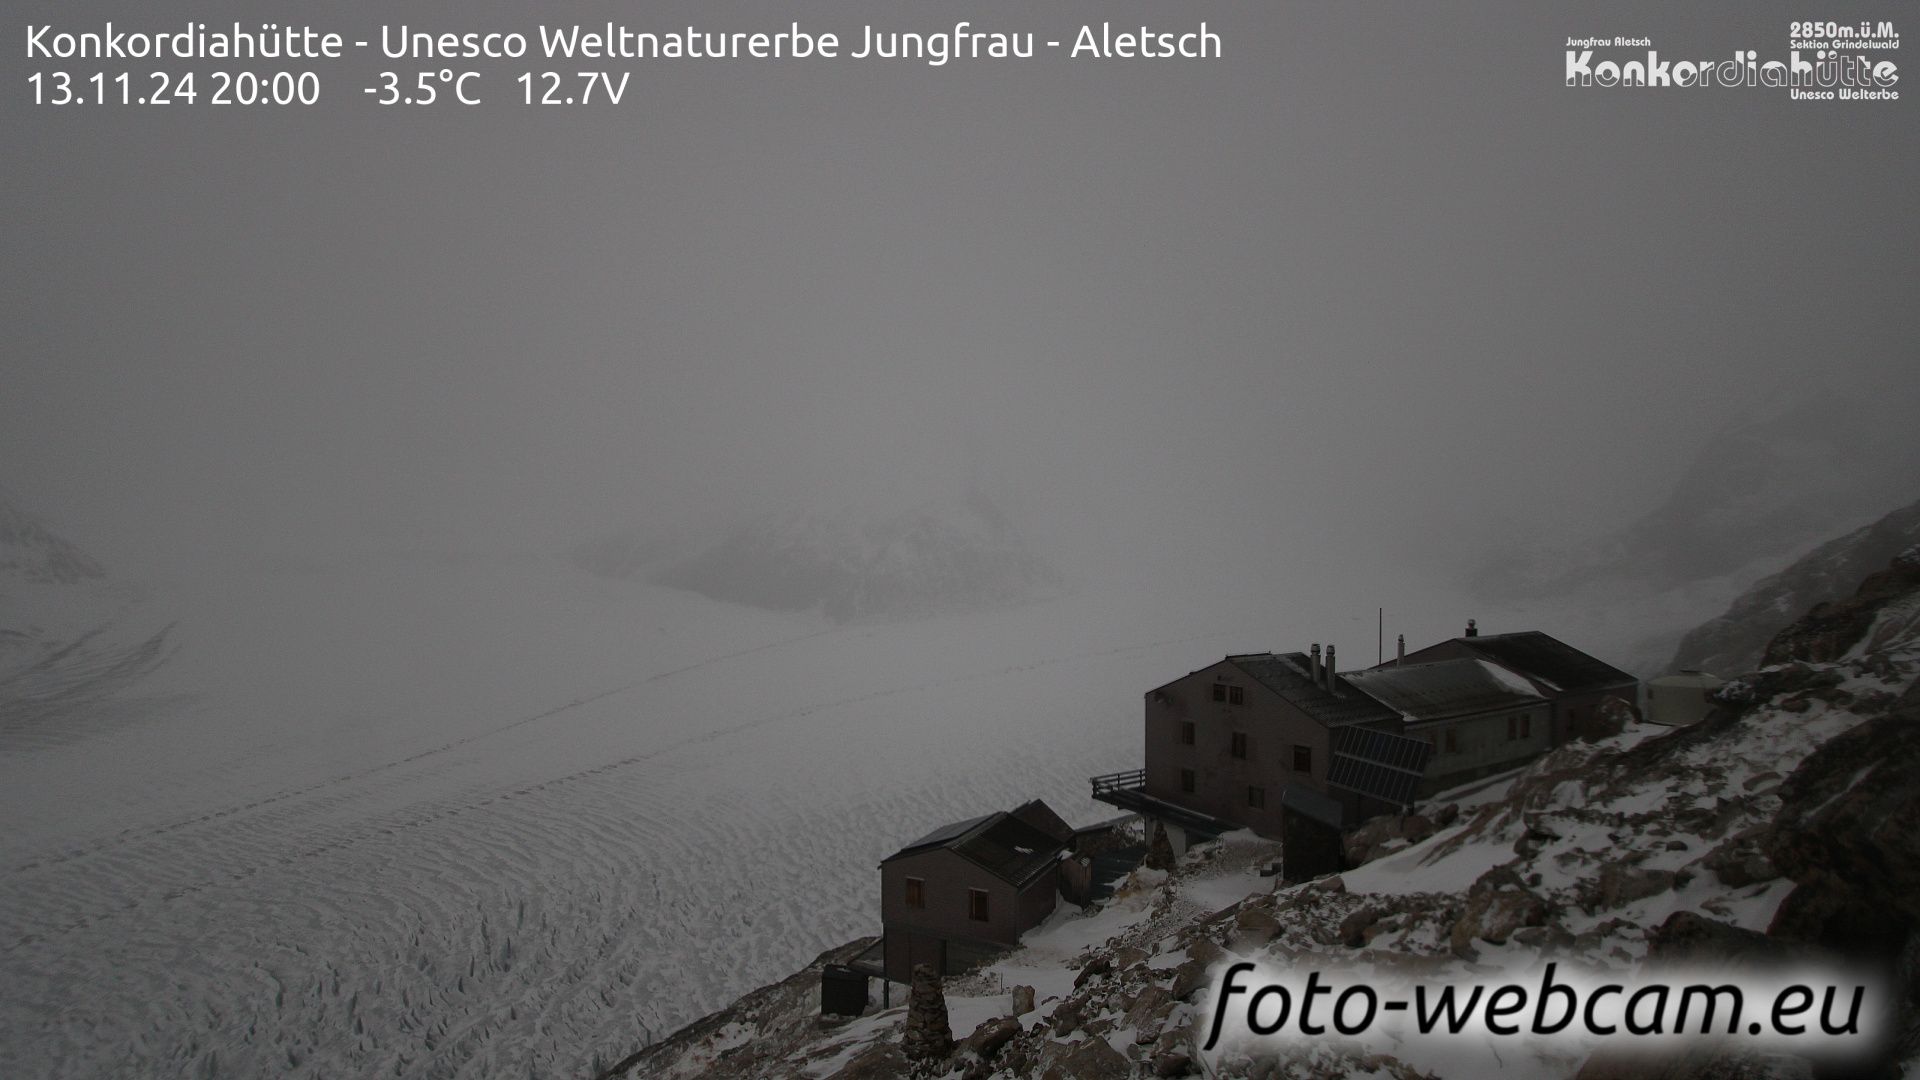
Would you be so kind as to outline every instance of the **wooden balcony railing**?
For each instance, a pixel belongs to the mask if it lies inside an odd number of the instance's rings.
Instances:
[[[1145,769],[1141,768],[1120,772],[1091,777],[1092,795],[1097,799],[1103,795],[1121,791],[1139,789],[1145,786]]]

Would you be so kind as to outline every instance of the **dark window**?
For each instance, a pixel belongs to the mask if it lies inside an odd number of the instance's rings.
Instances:
[[[1530,737],[1530,714],[1521,714],[1517,716],[1508,716],[1508,738],[1513,741]]]
[[[969,889],[968,900],[968,911],[970,920],[977,921],[989,921],[989,895],[985,890],[975,889]]]
[[[1224,684],[1216,683],[1212,687],[1212,700],[1219,702],[1227,701],[1227,688]]]
[[[1312,773],[1312,761],[1311,748],[1307,746],[1300,746],[1296,745],[1293,749],[1293,768],[1295,772]]]
[[[1194,723],[1189,721],[1181,721],[1180,726],[1180,744],[1190,746],[1195,745],[1196,739],[1196,732]]]
[[[1247,735],[1242,732],[1232,732],[1231,737],[1231,743],[1230,752],[1232,757],[1236,759],[1244,759],[1248,757],[1248,746]]]
[[[1458,752],[1458,745],[1457,730],[1451,727],[1445,730],[1444,737],[1444,747],[1446,752],[1451,753]]]
[[[905,903],[910,908],[920,909],[925,907],[924,888],[924,883],[923,879],[909,877],[905,882]]]
[[[1196,788],[1196,780],[1194,771],[1190,769],[1180,769],[1180,790],[1185,793],[1193,793]]]
[[[1264,793],[1264,788],[1257,786],[1250,786],[1247,790],[1247,805],[1251,808],[1264,808],[1265,804]]]
[[[1530,722],[1531,718],[1530,713],[1526,714],[1522,714],[1519,719],[1519,734],[1521,738],[1530,738]]]
[[[1244,701],[1244,691],[1242,687],[1238,686],[1228,686],[1228,703],[1234,705],[1241,705]]]

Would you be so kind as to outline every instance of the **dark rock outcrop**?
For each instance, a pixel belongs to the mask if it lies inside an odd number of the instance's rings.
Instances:
[[[1920,925],[1920,769],[1920,709],[1905,708],[1870,720],[1833,738],[1801,764],[1777,790],[1783,806],[1762,842],[1765,856],[1803,889],[1828,896],[1823,904],[1784,904],[1780,917],[1799,921],[1794,934],[1820,941],[1875,932],[1860,924],[1826,926],[1822,913],[1832,909],[1882,913],[1885,919]]]
[[[1864,638],[1887,603],[1920,588],[1920,544],[1901,551],[1887,568],[1868,575],[1848,599],[1818,604],[1810,612],[1786,628],[1770,642],[1761,660],[1765,666],[1792,662],[1823,663],[1839,659]]]
[[[1854,593],[1868,576],[1885,567],[1897,554],[1920,542],[1920,506],[1918,502],[1888,514],[1879,521],[1816,548],[1784,570],[1757,583],[1723,614],[1685,634],[1669,664],[1669,670],[1706,670],[1725,676],[1747,671],[1759,665],[1771,636],[1777,633],[1783,622],[1826,601]]]

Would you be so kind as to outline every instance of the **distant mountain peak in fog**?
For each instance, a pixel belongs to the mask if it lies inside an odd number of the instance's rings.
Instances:
[[[716,539],[690,544],[669,535],[629,531],[576,549],[574,563],[602,576],[640,577],[721,600],[776,610],[818,610],[839,620],[870,616],[916,616],[1008,606],[1052,595],[1060,586],[1060,574],[1034,550],[1009,514],[980,488],[970,488],[956,495],[907,504],[797,508],[767,513],[720,532]]]
[[[23,582],[50,584],[68,584],[105,577],[105,571],[93,558],[69,541],[55,533],[43,523],[16,506],[0,491],[0,583]]]
[[[1865,392],[1829,392],[1777,399],[1723,426],[1678,473],[1669,497],[1645,514],[1587,545],[1556,551],[1502,552],[1477,572],[1475,584],[1487,595],[1551,595],[1598,582],[1615,581],[1662,589],[1739,573],[1770,562],[1775,567],[1843,529],[1857,527],[1914,498],[1914,478],[1920,475],[1920,440],[1913,437],[1912,420],[1895,396]],[[1703,415],[1703,427],[1717,420]]]

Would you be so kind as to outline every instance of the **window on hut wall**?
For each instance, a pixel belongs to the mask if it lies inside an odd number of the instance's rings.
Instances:
[[[1508,716],[1508,740],[1527,739],[1530,735],[1530,714],[1521,714]]]
[[[1302,773],[1312,773],[1312,758],[1311,747],[1296,745],[1293,749],[1293,770]]]
[[[1444,751],[1448,753],[1457,753],[1459,749],[1458,732],[1455,727],[1448,727],[1444,732]]]
[[[1193,793],[1196,788],[1196,779],[1194,771],[1190,769],[1181,769],[1179,774],[1180,788],[1183,793]]]
[[[1196,744],[1196,733],[1195,724],[1190,721],[1181,721],[1179,727],[1179,740],[1181,745],[1192,746]]]
[[[909,877],[905,881],[905,902],[907,907],[915,909],[923,909],[925,905],[925,891],[923,879]]]
[[[1251,786],[1247,789],[1246,798],[1248,808],[1260,809],[1265,807],[1264,787]]]
[[[1227,699],[1227,688],[1225,684],[1219,683],[1212,684],[1212,700],[1216,702],[1225,702]]]
[[[1246,759],[1248,755],[1248,740],[1245,732],[1233,732],[1231,736],[1230,755],[1236,759]]]
[[[1244,689],[1239,686],[1228,686],[1228,703],[1231,705],[1240,705],[1244,704]]]
[[[969,919],[973,921],[989,921],[989,895],[987,891],[979,889],[968,889],[968,911]]]

